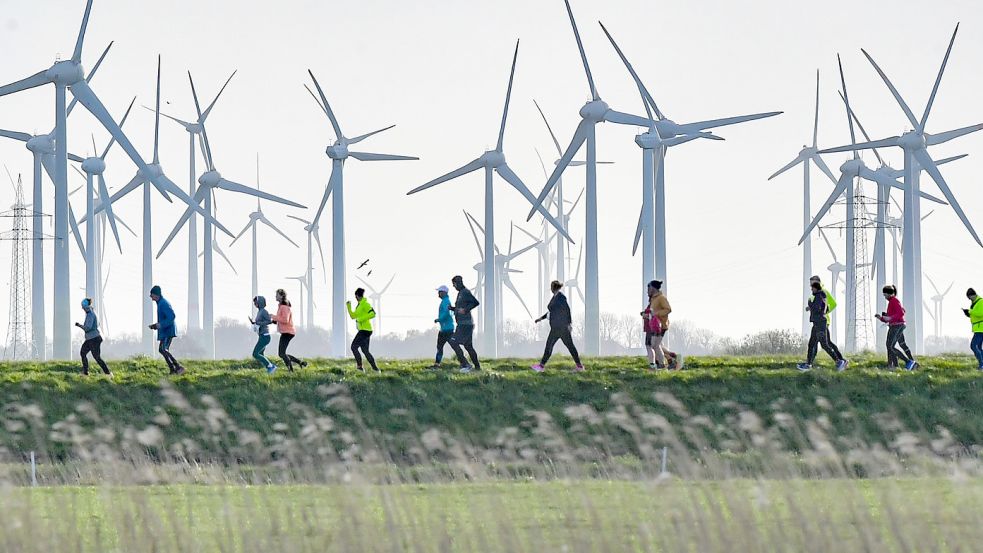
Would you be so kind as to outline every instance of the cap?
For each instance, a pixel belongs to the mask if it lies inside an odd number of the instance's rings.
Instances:
[[[159,285],[155,285],[150,289],[150,294],[153,295],[161,296],[161,288]]]
[[[92,301],[91,303],[91,299],[87,298],[86,298],[82,300],[81,305],[82,308],[87,308],[91,307]]]
[[[821,282],[821,280],[819,276],[818,275],[814,275],[809,278],[810,281]]]
[[[449,288],[445,285],[440,285],[436,290],[436,291],[441,292],[445,292],[445,293],[449,291]]]

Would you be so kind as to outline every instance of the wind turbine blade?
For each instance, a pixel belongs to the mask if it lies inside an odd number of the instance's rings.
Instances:
[[[158,54],[157,80],[156,85],[156,100],[155,117],[154,138],[153,161],[154,165],[159,163],[159,135],[160,111],[161,89],[161,56]]]
[[[277,227],[264,217],[259,220],[270,228],[295,247],[300,247],[295,242]]]
[[[26,133],[6,130],[0,129],[0,137],[4,137],[20,141],[26,143],[34,137],[31,135]]]
[[[115,42],[111,41],[93,67],[88,73],[85,79],[86,82],[91,84],[98,70],[114,43]],[[73,97],[66,110],[66,114],[70,116],[78,102],[77,98]]]
[[[214,166],[212,154],[207,136],[207,131],[204,125],[201,126],[202,131],[199,136],[199,140],[201,143],[201,151],[202,151],[206,161],[206,165],[209,170],[214,170]],[[199,122],[202,118],[203,114],[191,73],[188,71],[189,82],[192,92],[196,110]]]
[[[869,135],[857,116],[850,106],[846,98],[841,91],[840,94],[841,99],[844,103],[852,120],[857,126],[861,132],[864,138],[868,142],[872,141]],[[881,166],[886,164],[876,148],[873,148],[873,153]]]
[[[956,199],[952,193],[940,171],[928,153],[924,148],[914,150],[913,155],[920,165],[933,179],[939,187],[945,197],[964,225],[979,245],[983,245],[978,235]]]
[[[817,148],[818,142],[818,133],[819,111],[820,83],[820,73],[818,68],[816,74],[816,96],[815,107],[814,126],[812,146],[814,149]]]
[[[771,175],[768,179],[769,181],[775,178],[790,169],[803,162],[803,158],[801,156],[797,156],[797,157],[777,171]]]
[[[725,140],[724,138],[713,134],[709,132],[701,132],[678,136],[663,141],[663,144],[667,147],[673,147],[695,140],[702,138],[717,141],[721,141]],[[653,126],[653,132],[657,132],[657,129]]]
[[[311,88],[305,83],[304,86],[316,103],[322,112],[323,112],[327,117],[328,113],[324,106],[321,102],[317,97]]]
[[[567,213],[568,217],[574,211],[579,204],[582,198],[585,191],[585,189],[581,189],[581,192],[579,193],[577,198],[571,206],[571,207]]]
[[[567,149],[556,164],[554,170],[548,180],[542,191],[536,199],[533,207],[527,216],[527,222],[531,219],[535,213],[555,186],[566,168],[571,162],[574,156],[583,144],[587,137],[589,130],[589,126],[595,124],[587,120],[582,119]]]
[[[943,297],[947,295],[951,290],[954,285],[954,282],[953,282],[947,287],[946,291],[941,294]]]
[[[929,280],[930,284],[937,295],[940,295],[940,292],[938,288],[934,282],[928,274],[926,272],[925,276],[927,280]]]
[[[81,61],[82,48],[92,6],[93,0],[88,0],[83,17],[79,33],[73,54],[72,60],[77,63]]]
[[[228,85],[236,74],[238,70],[234,70],[230,76],[220,89],[216,96],[206,109],[200,115],[199,120],[199,124],[204,125],[204,124],[218,100],[225,90]]]
[[[193,124],[169,115],[163,112],[160,112],[160,116],[164,117],[173,121],[181,125],[187,129],[187,128]],[[155,109],[144,105],[143,108],[151,112],[155,112]]]
[[[136,100],[136,96],[134,96],[133,100],[132,100],[119,124],[120,130],[124,126],[127,119]],[[110,142],[107,145],[103,152],[99,157],[104,161],[112,147],[116,142],[115,136],[111,136]]]
[[[253,227],[255,223],[255,219],[251,219],[243,228],[234,238],[230,243],[230,247],[236,243],[249,229]]]
[[[517,226],[513,224],[513,227],[533,240],[539,241],[539,238],[526,230],[524,228]]]
[[[939,166],[952,162],[957,161],[963,158],[968,157],[969,154],[963,154],[959,155],[941,159],[936,161],[936,165]]]
[[[921,221],[924,221],[933,214],[934,214],[935,210],[932,210],[925,215],[921,217]]]
[[[580,272],[582,259],[583,255],[583,248],[585,246],[581,243],[575,272],[574,273],[574,278],[579,279]],[[579,289],[579,284],[578,287]]]
[[[518,191],[533,205],[534,211],[538,211],[558,232],[570,242],[573,243],[573,239],[569,235],[560,222],[534,197],[532,193],[521,180],[507,164],[501,164],[495,169],[498,174]]]
[[[839,54],[837,54],[837,58],[842,89],[843,98],[846,105],[847,113],[848,125],[851,138],[851,144],[856,144],[856,138],[853,123],[853,119],[851,116],[852,111],[850,109],[849,100],[842,63]],[[859,157],[855,149],[854,151],[854,158]]]
[[[361,161],[400,161],[419,160],[419,158],[414,156],[408,156],[388,154],[357,152],[351,152],[350,150],[349,155],[354,158]]]
[[[893,136],[887,138],[873,141],[841,146],[822,150],[817,153],[821,154],[847,152],[851,152],[868,149],[880,148],[898,146],[899,136]]]
[[[953,32],[942,63],[927,104],[921,120],[916,128],[920,132],[924,132],[925,127],[936,97],[945,69],[959,29],[959,23],[957,23]]]
[[[782,111],[776,111],[772,112],[768,112],[703,121],[681,125],[685,132],[688,133],[746,122],[776,116],[782,114]]]
[[[136,237],[138,236],[132,228],[121,218],[120,219],[117,215],[116,220],[117,224],[127,231],[133,236]]]
[[[556,136],[551,127],[543,111],[536,100],[533,101],[542,118],[555,145],[558,157],[563,155],[563,151],[558,141]]]
[[[394,128],[397,125],[390,125],[390,126],[364,134],[348,140],[349,145],[358,143],[370,137]]]
[[[461,167],[450,172],[427,183],[411,190],[406,195],[414,194],[424,190],[462,176],[484,167],[484,162],[478,158]]]
[[[926,141],[927,145],[938,145],[968,134],[976,132],[983,129],[983,124],[978,124],[958,129],[931,135],[926,135]]]
[[[613,110],[608,110],[603,117],[605,121],[618,124],[633,126],[638,126],[646,128],[654,128],[652,120],[647,118]]]
[[[483,248],[481,244],[481,241],[478,237],[477,233],[473,219],[467,211],[464,211],[465,216],[473,237],[481,259],[484,259],[484,255]]]
[[[875,232],[875,237],[873,253],[871,265],[871,274],[870,278],[873,280],[877,275],[879,265],[878,261],[879,261],[877,253],[883,245],[884,232]],[[882,220],[877,222],[878,225],[883,224]],[[874,284],[880,284],[879,282]]]
[[[838,261],[836,253],[824,231],[820,227],[819,233],[826,245],[833,259],[834,263],[838,263]]]
[[[928,200],[935,203],[943,205],[948,205],[948,202],[942,199],[930,194],[920,190],[919,193],[919,197],[923,199]],[[904,186],[896,181],[892,181],[891,187],[904,190]]]
[[[569,0],[564,0],[569,18],[575,37],[580,54],[584,67],[593,100],[598,100],[599,98],[592,75],[588,62],[581,38],[570,4]]]
[[[387,283],[383,288],[381,292],[379,292],[380,295],[385,294],[392,283],[394,281],[396,274],[393,274],[389,281]]]
[[[255,197],[286,205],[297,208],[306,209],[306,206],[260,190],[250,187],[222,178],[217,183],[214,187],[232,192],[234,192],[251,195]]]
[[[335,116],[327,100],[319,83],[311,70],[308,70],[320,97],[323,106],[327,114],[338,140],[341,140],[343,136],[342,132]]]
[[[342,170],[333,165],[331,174],[317,211],[313,220],[313,226],[318,226],[320,218],[323,212],[327,202],[334,188],[341,181],[341,172]]]
[[[912,111],[906,103],[894,85],[865,49],[860,49],[864,55],[872,65],[876,71],[888,88],[901,108],[911,124],[914,128],[918,128],[919,124]]]
[[[536,153],[543,172],[544,176],[548,178],[549,175],[546,169],[546,166],[542,157],[538,149],[539,148],[533,148]]]
[[[839,197],[844,193],[851,182],[852,176],[848,174],[842,174],[836,186],[830,195],[824,203],[811,223],[805,229],[802,236],[797,244],[802,244],[813,229],[817,226],[819,222],[826,214]]]
[[[234,274],[238,275],[238,273],[231,261],[220,247],[217,242],[213,240],[212,246],[214,250],[229,266],[232,270]]]
[[[47,71],[41,71],[31,76],[9,84],[0,87],[0,96],[3,96],[51,83],[52,81],[47,75]]]
[[[586,301],[585,296],[582,291],[578,283],[575,287],[575,289],[582,304],[586,304]]]
[[[652,116],[650,106],[654,109],[659,119],[665,119],[657,106],[654,100],[637,73],[604,24],[599,22],[599,24],[621,60],[628,70],[638,89],[642,98],[643,103],[648,114],[649,123],[647,125],[652,131],[658,133],[658,131],[652,123]]]
[[[638,247],[642,237],[643,227],[644,205],[640,211],[639,217],[634,238],[632,251],[632,255],[635,256],[637,252]]]
[[[529,317],[533,319],[533,316],[525,302],[522,297],[518,292],[511,280],[507,279],[503,279],[503,285],[517,298]]]
[[[322,265],[322,275],[326,283],[326,267],[322,244],[319,236],[319,232],[316,231],[312,233],[315,241],[318,248],[319,253],[319,257]]]
[[[312,222],[296,216],[292,215],[287,215],[288,218],[291,218],[296,220],[302,223],[306,226],[308,226],[312,225]]]
[[[169,235],[160,248],[155,258],[160,258],[163,253],[176,236],[187,221],[192,217],[194,212],[192,208],[188,207],[179,219]]]
[[[503,148],[504,135],[506,127],[508,113],[515,73],[519,48],[519,40],[517,40],[513,59],[511,69],[510,75],[502,118],[497,144],[496,151],[502,152]]]
[[[535,242],[507,255],[506,261],[510,262],[525,253],[526,253],[536,247],[541,243],[538,241]]]
[[[108,201],[104,201],[106,214],[108,220],[120,253],[122,253],[122,249],[118,231],[116,218],[113,212],[111,202]],[[104,176],[99,173],[98,178],[99,197],[104,200],[108,200],[110,197]]]

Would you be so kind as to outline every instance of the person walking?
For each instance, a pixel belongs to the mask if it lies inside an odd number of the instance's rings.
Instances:
[[[441,285],[436,290],[440,301],[438,309],[438,316],[434,322],[439,325],[436,349],[435,364],[430,368],[435,369],[439,369],[441,365],[444,353],[444,346],[449,344],[454,352],[462,369],[468,366],[462,350],[454,338],[455,326],[454,319],[451,313],[452,308],[449,296],[449,290],[447,286]]]
[[[880,321],[888,325],[886,344],[888,360],[888,370],[898,369],[898,359],[904,360],[906,370],[911,371],[919,367],[905,341],[904,334],[905,326],[905,310],[897,296],[897,291],[895,285],[887,285],[881,290],[887,302],[887,311],[874,316]]]
[[[978,363],[978,369],[983,371],[983,298],[979,297],[973,288],[969,288],[966,295],[970,302],[970,308],[962,310],[969,319],[972,327],[973,335],[971,342],[971,349],[975,356]]]
[[[808,306],[809,310],[809,319],[812,324],[812,328],[807,350],[807,361],[797,365],[798,370],[806,372],[811,370],[820,345],[835,362],[837,371],[842,372],[847,367],[848,363],[842,356],[831,340],[828,331],[828,326],[826,297],[819,282],[813,280],[810,285],[812,293]]]
[[[659,335],[660,347],[663,355],[668,361],[668,368],[679,370],[683,369],[683,356],[669,350],[663,345],[669,329],[669,314],[673,311],[666,296],[662,291],[663,282],[658,280],[651,280],[647,286],[650,303],[650,307],[654,315],[659,318],[661,329]]]
[[[463,365],[459,372],[469,373],[473,370],[481,370],[479,358],[473,345],[474,321],[471,312],[481,304],[468,288],[464,287],[463,278],[459,275],[452,277],[452,285],[458,293],[454,306],[454,314],[457,327],[454,333],[454,341],[467,352],[473,365]],[[491,286],[492,282],[486,285]]]
[[[643,321],[644,335],[644,341],[650,370],[666,369],[665,358],[661,345],[662,339],[662,333],[661,320],[654,314],[650,302],[641,313]]]
[[[94,311],[91,298],[86,298],[81,301],[81,306],[86,315],[83,323],[75,323],[75,326],[84,331],[84,340],[81,346],[80,355],[82,366],[82,375],[89,376],[89,365],[88,356],[90,352],[93,358],[102,370],[105,375],[112,377],[112,373],[103,359],[101,355],[101,345],[103,341],[98,326],[98,319]]]
[[[543,372],[557,341],[562,341],[575,362],[574,372],[581,372],[585,370],[580,358],[579,353],[572,339],[572,314],[566,297],[561,291],[563,284],[554,279],[551,283],[551,291],[553,295],[547,306],[547,313],[534,321],[538,323],[549,318],[550,330],[546,342],[544,353],[540,362],[532,367],[532,371]]]
[[[287,350],[290,343],[295,336],[296,332],[293,322],[291,305],[283,288],[276,291],[276,300],[278,303],[278,307],[276,315],[272,317],[272,321],[276,323],[279,335],[278,348],[278,355],[283,361],[288,370],[292,372],[294,362],[303,368],[307,366],[307,362],[292,355],[288,354]]]
[[[159,344],[158,350],[168,366],[170,375],[181,375],[185,373],[185,369],[170,352],[170,347],[176,335],[176,315],[171,305],[162,295],[161,287],[155,284],[150,291],[150,297],[157,305],[157,322],[150,325],[149,328],[157,331],[157,337]]]
[[[356,307],[353,311],[350,300],[345,303],[350,317],[356,321],[357,333],[351,344],[351,350],[355,358],[358,370],[364,371],[360,349],[375,371],[381,372],[369,350],[372,331],[371,321],[377,314],[364,296],[365,291],[362,287],[355,290]]]
[[[828,343],[838,358],[844,358],[834,341],[835,337],[832,332],[832,312],[837,308],[837,303],[835,299],[822,283],[819,275],[814,275],[809,278],[810,286],[814,283],[819,284],[820,288],[824,295],[826,302],[826,315],[825,315],[827,330]],[[814,341],[813,335],[810,335],[810,347],[816,347],[817,343],[813,343]],[[810,306],[807,304],[805,311],[810,311]]]
[[[254,330],[258,335],[258,339],[251,356],[255,359],[266,369],[267,373],[272,375],[276,370],[276,365],[269,360],[265,355],[265,348],[270,344],[271,340],[269,325],[273,322],[272,318],[266,308],[267,303],[264,296],[257,296],[253,298],[253,304],[257,309],[255,321],[252,317],[248,318]]]

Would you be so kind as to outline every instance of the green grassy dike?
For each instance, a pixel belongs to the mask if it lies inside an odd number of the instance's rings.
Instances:
[[[641,444],[631,428],[616,420],[619,412],[634,420],[657,414],[673,425],[692,420],[715,430],[685,441],[692,449],[741,450],[740,437],[729,436],[727,429],[742,424],[741,413],[754,413],[768,431],[784,413],[799,421],[826,419],[832,435],[850,436],[867,444],[894,441],[901,430],[935,436],[943,429],[949,444],[966,449],[983,441],[983,373],[974,369],[968,355],[922,359],[922,368],[914,373],[883,371],[880,357],[858,357],[845,373],[835,373],[828,365],[804,374],[794,370],[794,358],[688,358],[685,371],[651,373],[640,358],[605,358],[588,360],[586,373],[574,374],[569,359],[561,358],[542,375],[529,371],[529,360],[503,360],[486,363],[482,372],[463,376],[449,365],[438,371],[423,370],[427,362],[381,361],[382,374],[356,372],[351,362],[319,360],[293,374],[282,370],[271,377],[250,361],[188,361],[185,376],[167,377],[163,362],[141,359],[113,363],[114,377],[81,376],[73,363],[0,364],[0,458],[17,459],[30,450],[51,461],[83,457],[101,443],[121,452],[261,462],[289,456],[281,442],[289,438],[301,443],[312,426],[318,426],[338,453],[351,440],[378,448],[386,462],[414,462],[424,434],[436,432],[476,448],[502,448],[503,435],[520,444],[525,436],[543,446],[543,421],[565,441],[564,446],[589,445],[612,455],[636,455]],[[584,418],[570,412],[572,406],[587,406],[602,419],[584,430]],[[787,429],[779,433],[793,451],[805,438]]]

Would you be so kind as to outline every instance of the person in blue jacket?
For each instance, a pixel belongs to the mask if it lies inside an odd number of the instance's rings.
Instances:
[[[272,375],[276,369],[276,365],[269,360],[265,355],[265,349],[271,342],[269,327],[272,322],[272,318],[266,308],[267,304],[266,300],[264,296],[257,296],[253,298],[253,305],[257,308],[257,313],[255,319],[250,317],[249,320],[258,336],[258,340],[252,352],[252,357],[255,359],[266,369],[267,373]]]
[[[158,350],[168,366],[171,375],[184,375],[185,369],[169,351],[173,340],[176,336],[176,315],[171,305],[162,295],[160,285],[154,285],[150,291],[150,297],[157,305],[157,322],[148,327],[157,331],[157,337],[159,344]]]
[[[446,285],[442,285],[436,289],[440,300],[437,319],[433,322],[439,324],[439,329],[437,337],[437,347],[435,363],[432,367],[434,370],[440,368],[442,362],[444,351],[444,345],[449,344],[453,350],[457,358],[461,368],[468,366],[462,349],[454,338],[455,327],[448,287]]]

